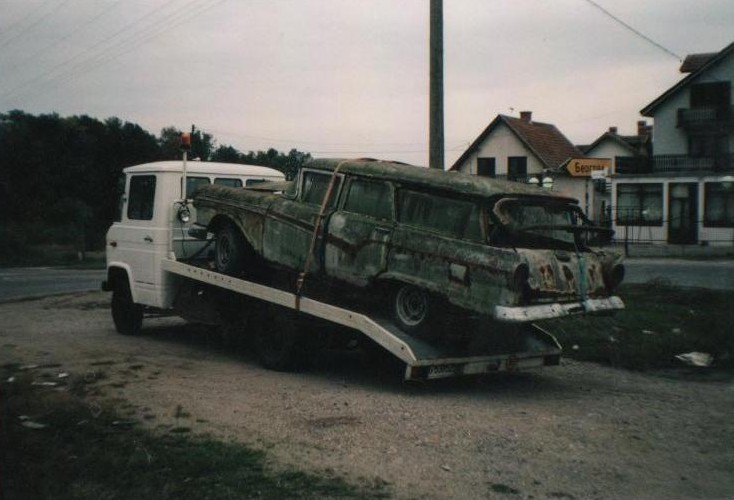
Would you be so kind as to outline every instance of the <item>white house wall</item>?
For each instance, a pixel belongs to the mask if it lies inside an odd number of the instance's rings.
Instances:
[[[477,175],[477,158],[495,158],[495,172],[497,176],[506,176],[508,172],[508,157],[527,157],[527,175],[542,173],[544,166],[516,135],[503,123],[499,123],[489,135],[459,168],[461,172]]]
[[[629,150],[615,141],[610,139],[606,139],[598,145],[592,150],[587,152],[587,156],[594,158],[608,158],[612,160],[612,172],[614,172],[616,168],[616,157],[630,157],[634,156]]]
[[[698,185],[697,199],[698,203],[697,225],[698,229],[698,243],[716,246],[732,245],[734,241],[734,228],[716,227],[705,227],[703,222],[705,205],[705,182],[720,182],[720,176],[682,176],[673,178],[669,177],[623,178],[614,180],[612,185],[613,223],[612,227],[615,231],[615,239],[621,243],[626,238],[631,243],[650,243],[663,244],[667,243],[669,214],[669,194],[670,184],[685,183],[693,183]],[[617,184],[663,184],[663,222],[661,226],[617,226],[616,219]]]

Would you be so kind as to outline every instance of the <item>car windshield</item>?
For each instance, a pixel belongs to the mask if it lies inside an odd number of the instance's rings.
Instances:
[[[558,248],[571,249],[580,247],[589,237],[580,238],[581,233],[609,233],[605,229],[592,226],[584,216],[577,205],[561,199],[535,199],[503,198],[496,203],[493,212],[499,224],[490,233],[490,242],[498,245],[537,248]]]

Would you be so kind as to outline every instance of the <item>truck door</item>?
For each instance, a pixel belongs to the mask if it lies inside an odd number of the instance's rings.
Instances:
[[[324,263],[327,275],[358,285],[364,285],[386,269],[389,247],[394,226],[394,188],[389,182],[376,181],[352,177],[348,184],[345,198],[337,211],[332,214],[328,221]]]
[[[158,177],[154,174],[130,175],[126,193],[126,198],[120,223],[114,224],[108,233],[108,263],[118,261],[129,265],[133,296],[136,302],[149,305],[159,305],[160,300],[157,291],[161,284],[160,257],[166,255],[169,247],[169,230],[165,213],[156,213],[164,208],[155,204]]]

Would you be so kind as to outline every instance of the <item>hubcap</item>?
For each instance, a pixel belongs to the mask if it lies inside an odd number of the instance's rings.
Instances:
[[[424,321],[428,312],[428,297],[425,291],[411,286],[407,286],[400,289],[397,295],[396,302],[396,311],[401,321],[407,325],[414,326],[418,325]]]

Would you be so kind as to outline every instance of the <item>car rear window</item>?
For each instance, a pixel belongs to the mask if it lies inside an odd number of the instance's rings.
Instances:
[[[460,200],[438,195],[409,190],[401,190],[399,200],[399,222],[438,232],[445,235],[456,238],[464,238],[480,242],[481,236],[479,210],[478,206],[472,202]]]

